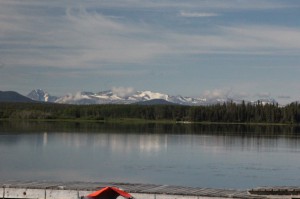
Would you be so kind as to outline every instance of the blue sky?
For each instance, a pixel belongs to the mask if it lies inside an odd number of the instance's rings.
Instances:
[[[26,94],[36,88],[41,88],[54,95],[60,95],[82,91],[91,91],[96,92],[120,87],[131,90],[148,90],[175,95],[181,95],[198,97],[227,96],[251,99],[271,97],[283,103],[300,100],[300,1],[295,0],[169,0],[54,0],[0,0],[0,90],[13,90]]]

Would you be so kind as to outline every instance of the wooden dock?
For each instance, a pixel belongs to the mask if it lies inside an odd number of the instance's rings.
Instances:
[[[4,182],[0,182],[1,189],[0,190],[0,198],[19,198],[26,199],[24,198],[37,199],[79,199],[83,196],[87,195],[92,192],[107,186],[113,186],[124,190],[132,194],[137,199],[210,199],[208,198],[217,199],[235,198],[240,199],[259,199],[276,198],[289,199],[300,198],[300,187],[264,187],[248,190],[219,189],[205,188],[199,188],[165,185],[143,184],[117,183],[103,182],[50,182],[44,181],[34,182],[30,181],[26,182],[14,181],[6,181]]]

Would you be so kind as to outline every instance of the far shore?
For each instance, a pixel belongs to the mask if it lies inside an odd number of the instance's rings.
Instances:
[[[275,123],[271,123],[245,122],[213,122],[205,121],[201,122],[187,121],[162,120],[151,120],[136,118],[128,118],[106,119],[102,120],[88,119],[72,119],[74,118],[67,119],[69,118],[61,119],[5,119],[1,118],[0,121],[9,121],[16,122],[20,121],[37,122],[65,122],[96,123],[115,123],[136,124],[148,124],[152,123],[157,124],[172,124],[193,125],[241,125],[245,125],[266,126],[299,126],[299,124]]]

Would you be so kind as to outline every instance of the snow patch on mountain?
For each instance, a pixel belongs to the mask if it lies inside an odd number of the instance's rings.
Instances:
[[[30,92],[27,96],[32,99],[38,101],[48,102],[52,102],[64,104],[129,104],[148,101],[153,100],[164,100],[173,104],[193,106],[205,105],[220,104],[231,102],[241,104],[244,100],[234,98],[222,97],[224,98],[210,96],[209,98],[204,98],[184,97],[179,95],[175,96],[170,95],[157,92],[147,91],[135,91],[132,89],[124,88],[113,88],[112,90],[102,91],[97,93],[91,92],[78,92],[74,94],[68,94],[62,97],[57,97],[49,95],[48,93],[40,89],[34,90]],[[273,99],[263,99],[258,101],[264,105],[267,104],[276,104],[277,102]],[[245,103],[251,103],[256,104],[259,102],[257,101],[245,101]]]
[[[177,96],[172,96],[165,94],[157,92],[147,91],[139,91],[131,92],[133,91],[128,92],[128,90],[124,91],[125,90],[107,90],[109,91],[104,91],[96,93],[88,92],[79,92],[74,95],[70,94],[60,98],[56,101],[57,103],[74,104],[130,104],[139,102],[143,102],[151,100],[156,100],[160,99],[174,104],[187,105],[208,105],[212,103],[219,103],[219,100],[213,101],[211,100],[207,101],[206,99],[200,98],[184,97],[179,95]]]
[[[111,91],[114,95],[124,98],[130,96],[134,94],[135,92],[134,88],[130,87],[129,88],[123,87],[113,87]]]
[[[48,93],[41,89],[34,89],[36,90],[32,90],[27,96],[29,98],[36,101],[47,102],[55,102],[58,98],[59,97],[52,96]]]

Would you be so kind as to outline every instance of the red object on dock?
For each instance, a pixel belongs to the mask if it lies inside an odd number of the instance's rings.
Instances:
[[[133,197],[128,193],[115,187],[106,187],[102,189],[97,191],[90,194],[86,197],[84,198],[93,199],[115,199],[119,196],[121,196],[128,199],[132,199]]]

